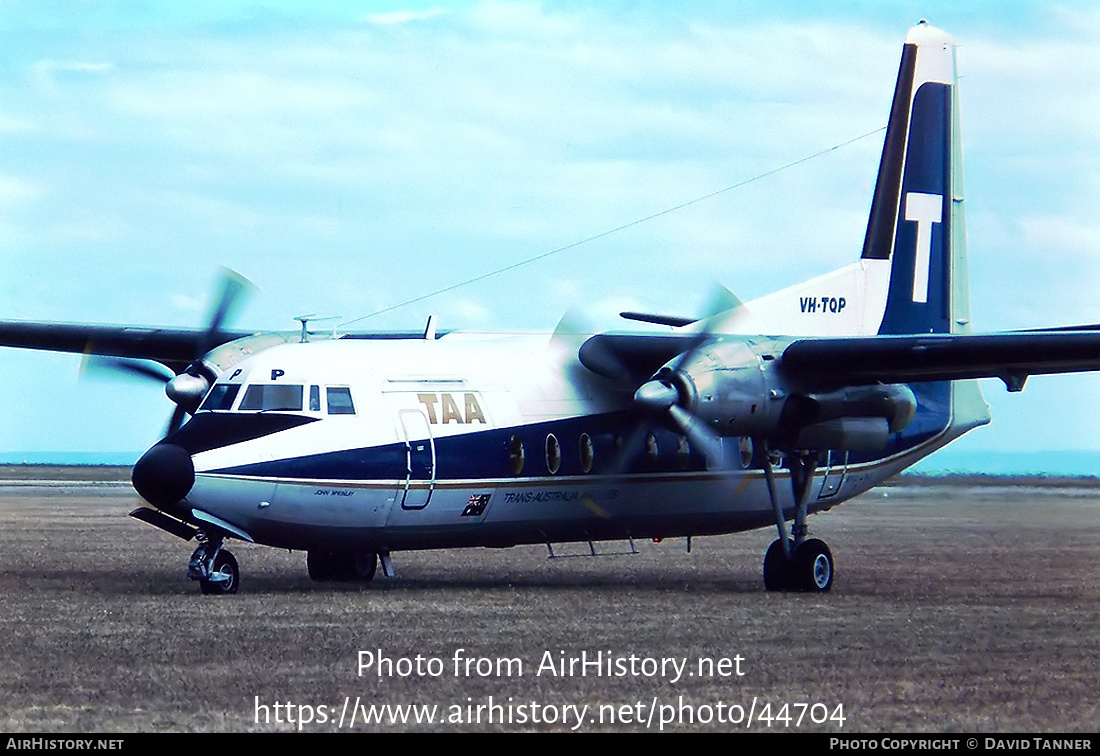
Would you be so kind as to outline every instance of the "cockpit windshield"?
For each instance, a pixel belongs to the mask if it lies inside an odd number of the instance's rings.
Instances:
[[[200,410],[230,410],[240,388],[240,384],[215,384],[200,407]]]
[[[238,409],[242,411],[269,411],[273,410],[290,411],[301,411],[303,407],[303,386],[294,384],[253,384],[248,387]]]
[[[356,411],[349,387],[311,385],[307,393],[301,384],[250,384],[245,389],[236,411],[302,411],[308,398],[308,412],[322,412],[322,396],[324,396],[328,415],[354,415]],[[200,406],[199,411],[232,411],[241,392],[242,383],[216,383]]]

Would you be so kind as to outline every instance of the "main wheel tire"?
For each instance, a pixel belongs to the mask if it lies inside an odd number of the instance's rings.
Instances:
[[[353,575],[353,579],[364,582],[368,582],[372,580],[376,573],[378,561],[378,557],[375,552],[365,551],[356,551],[351,558],[351,564]]]
[[[239,567],[233,555],[229,551],[222,549],[214,559],[211,578],[218,576],[223,579],[199,579],[201,594],[211,595],[236,594],[239,587]]]
[[[830,590],[835,572],[834,564],[831,552],[826,544],[818,539],[809,539],[798,546],[791,561],[795,578],[795,584],[800,591],[822,593]]]
[[[371,551],[339,552],[312,550],[307,553],[307,569],[311,579],[318,582],[333,581],[354,581],[369,582],[375,575],[377,568],[377,554]]]
[[[790,590],[792,581],[792,561],[787,559],[781,539],[776,539],[769,547],[766,553],[763,565],[763,577],[766,590],[771,591],[783,591]],[[793,550],[793,542],[789,541],[790,546]]]
[[[310,550],[307,554],[307,568],[309,576],[313,581],[321,582],[330,581],[336,579],[335,573],[336,571],[334,555],[329,551]]]

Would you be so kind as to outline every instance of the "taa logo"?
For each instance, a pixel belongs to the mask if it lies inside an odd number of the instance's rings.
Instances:
[[[486,420],[475,393],[465,393],[460,400],[456,400],[454,395],[450,393],[418,393],[417,397],[427,413],[430,424],[446,424],[452,421],[461,424],[468,424],[475,423],[487,424]]]

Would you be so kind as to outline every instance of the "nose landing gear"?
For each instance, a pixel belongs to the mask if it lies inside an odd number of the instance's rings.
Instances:
[[[239,585],[239,567],[231,552],[223,548],[221,539],[202,541],[191,557],[188,568],[188,577],[199,582],[201,592],[206,595],[237,594]]]

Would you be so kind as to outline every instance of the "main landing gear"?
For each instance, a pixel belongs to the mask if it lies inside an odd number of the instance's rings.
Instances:
[[[763,565],[763,576],[766,589],[772,591],[826,592],[830,590],[835,572],[832,555],[827,545],[819,539],[806,539],[807,508],[816,466],[816,454],[796,454],[789,457],[792,487],[797,506],[792,538],[787,532],[786,520],[779,501],[771,459],[765,448],[764,467],[779,536],[768,548]]]
[[[378,554],[372,551],[343,551],[309,550],[307,557],[307,567],[310,578],[315,581],[347,581],[368,582],[372,580],[376,573],[378,561]]]
[[[206,540],[200,531],[200,544],[191,557],[188,568],[188,578],[199,581],[201,593],[209,595],[234,594],[238,591],[240,577],[238,564],[232,554],[222,547],[222,540],[218,538]]]

